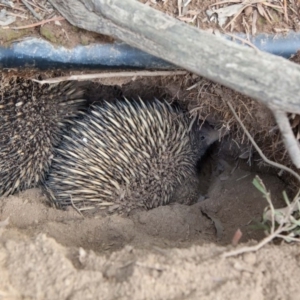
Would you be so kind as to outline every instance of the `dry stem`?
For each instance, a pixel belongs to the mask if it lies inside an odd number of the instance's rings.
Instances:
[[[264,191],[264,195],[268,202],[270,208],[268,213],[271,214],[271,233],[264,239],[255,246],[243,247],[242,248],[227,252],[222,254],[223,257],[227,257],[234,256],[245,253],[249,252],[253,252],[257,251],[277,237],[284,239],[288,239],[291,241],[298,241],[299,243],[300,239],[282,235],[282,233],[286,232],[291,231],[298,225],[292,220],[292,215],[295,210],[296,205],[298,205],[299,199],[299,192],[296,196],[292,204],[288,203],[288,207],[280,210],[282,218],[279,223],[279,227],[275,230],[275,226],[276,210],[275,210],[271,200],[270,193],[267,192],[263,183],[259,178],[259,184],[263,187]],[[253,145],[263,160],[267,163],[277,168],[279,168],[288,172],[295,176],[300,182],[300,176],[295,172],[289,168],[285,166],[275,162],[271,161],[267,158],[265,156],[252,137],[236,113],[233,107],[229,101],[228,105],[238,122]],[[280,119],[283,116],[279,113]]]
[[[285,210],[283,218],[279,224],[279,226],[275,231],[275,222],[274,217],[277,211],[274,207],[269,193],[267,193],[266,189],[261,180],[258,177],[259,183],[263,186],[264,190],[264,195],[269,205],[272,214],[271,233],[265,238],[256,245],[252,246],[245,247],[227,252],[222,254],[222,257],[230,257],[249,252],[255,252],[257,251],[270,242],[275,238],[282,238],[282,239],[296,242],[300,242],[300,239],[292,236],[288,236],[282,235],[282,233],[291,231],[298,226],[297,222],[293,222],[292,215],[295,209],[295,206],[299,204],[299,191],[297,195],[296,195],[292,204],[288,204],[288,206]]]
[[[80,209],[76,207],[74,203],[71,195],[70,194],[70,198],[72,206],[77,213],[84,218],[84,216],[80,210]]]
[[[41,21],[43,19],[31,6],[26,0],[21,0],[22,2],[27,8],[34,16],[35,17],[39,20]]]
[[[260,242],[256,245],[247,247],[243,247],[232,251],[227,252],[222,254],[222,257],[229,257],[234,256],[245,253],[251,252],[255,252],[257,251],[270,242],[280,234],[283,230],[282,226],[280,225],[276,231],[275,231]]]
[[[272,166],[288,172],[291,174],[300,182],[300,178],[299,174],[284,165],[281,164],[270,160],[265,156],[259,147],[254,140],[249,132],[246,128],[241,120],[236,113],[231,103],[229,102],[227,102],[227,103],[233,114],[244,131],[248,138],[251,142],[263,160],[268,164]]]
[[[72,80],[81,81],[96,79],[101,78],[107,78],[124,77],[151,76],[166,76],[181,75],[185,75],[188,73],[185,71],[152,71],[154,72],[148,71],[132,71],[127,72],[120,72],[100,73],[92,74],[74,75],[58,77],[40,81],[35,79],[32,80],[41,84],[45,84],[47,83],[49,84]]]
[[[234,39],[238,40],[244,43],[245,44],[246,44],[254,49],[258,52],[260,51],[254,44],[247,40],[232,34],[225,32],[223,33],[233,38]]]
[[[52,21],[61,21],[66,19],[62,17],[53,17],[55,18],[48,19],[43,21],[28,25],[26,25],[18,27],[3,27],[3,29],[11,29],[15,30],[22,29],[30,28],[42,25]]]

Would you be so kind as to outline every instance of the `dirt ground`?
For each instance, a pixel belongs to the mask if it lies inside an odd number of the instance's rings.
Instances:
[[[107,256],[99,255],[92,251],[81,248],[66,248],[62,246],[53,239],[42,233],[33,239],[29,239],[16,233],[11,233],[10,237],[2,238],[1,264],[7,267],[1,269],[1,277],[0,282],[2,299],[176,299],[299,299],[299,246],[290,247],[286,245],[279,247],[269,245],[257,253],[245,254],[237,258],[222,259],[218,255],[226,249],[214,244],[206,244],[202,246],[192,246],[186,249],[171,248],[167,250],[156,247],[146,250],[128,246]]]
[[[0,200],[0,299],[223,299],[299,299],[300,289],[298,282],[300,275],[300,246],[296,244],[287,244],[276,241],[257,251],[229,258],[222,257],[223,252],[255,244],[266,236],[261,221],[266,201],[252,183],[255,176],[259,175],[270,192],[276,209],[285,206],[282,195],[283,190],[290,192],[289,180],[278,176],[277,172],[258,166],[258,161],[251,157],[251,166],[246,159],[237,158],[243,149],[238,149],[238,156],[229,145],[230,137],[223,141],[215,144],[202,163],[200,192],[203,196],[198,203],[189,206],[177,203],[147,211],[136,211],[127,216],[112,215],[84,218],[72,208],[62,211],[48,206],[40,188],[31,189]],[[13,1],[16,5],[12,12],[28,18],[18,17],[13,26],[33,25],[28,28],[17,30],[0,29],[0,45],[7,45],[13,40],[29,36],[38,36],[66,47],[97,42],[113,42],[110,38],[74,28],[63,19],[40,26],[34,25],[37,21],[19,1]],[[101,97],[107,100],[123,95],[129,98],[138,95],[143,98],[164,97],[171,101],[178,98],[188,100],[190,96],[185,96],[183,86],[188,87],[195,83],[181,79],[180,84],[174,78],[162,79],[143,79],[134,83],[129,79],[102,80],[97,92],[90,96],[91,103]],[[218,26],[205,20],[207,7],[216,1],[191,1],[187,12],[179,17],[178,0],[160,1],[140,1],[193,25],[206,29]],[[298,30],[298,1],[289,1],[288,13],[290,17],[287,22],[282,14],[273,11],[274,23],[270,25],[261,15],[258,19],[257,32],[274,32],[274,28]],[[248,103],[241,95],[222,87],[205,83],[197,88],[197,103],[183,103],[191,110],[205,98],[215,102],[216,95]],[[52,10],[47,1],[33,1],[27,1],[36,5],[36,11],[45,19],[60,17],[58,13]],[[252,24],[252,11],[237,18],[234,30],[245,32],[246,23]],[[254,129],[257,119],[273,122],[264,108],[258,106],[257,111],[251,120]],[[243,233],[237,247],[232,245],[233,237],[239,229]],[[56,76],[65,74],[57,72]]]
[[[268,246],[257,253],[249,253],[236,258],[225,259],[220,256],[229,246],[235,232],[240,229],[243,234],[241,241],[250,244],[265,237],[259,225],[266,202],[259,191],[252,185],[252,181],[257,172],[251,172],[251,168],[244,164],[235,166],[213,154],[206,160],[206,164],[213,165],[219,169],[212,172],[207,189],[207,198],[191,206],[182,205],[176,203],[148,211],[132,213],[129,217],[115,215],[95,218],[83,218],[72,208],[67,211],[60,211],[45,205],[45,198],[40,189],[33,189],[5,198],[1,199],[0,271],[2,275],[0,281],[0,299],[7,299],[197,299],[233,299],[233,294],[235,299],[296,299],[300,289],[294,281],[300,273],[298,264],[299,246]],[[276,176],[261,173],[260,176],[272,194],[275,206],[280,207],[284,205],[280,196],[285,186]]]

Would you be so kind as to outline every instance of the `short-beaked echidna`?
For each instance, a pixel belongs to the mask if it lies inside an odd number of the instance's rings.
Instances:
[[[53,157],[53,148],[59,143],[61,130],[64,126],[67,119],[76,115],[80,107],[84,104],[83,95],[83,90],[73,82],[67,82],[51,85],[41,85],[31,80],[20,77],[15,77],[10,79],[6,84],[2,83],[0,105],[0,195],[8,195],[21,190],[35,186],[39,181],[44,179],[45,174],[48,170]]]
[[[62,142],[57,149],[50,172],[45,184],[45,190],[51,202],[60,208],[72,205],[82,211],[94,212],[100,209],[105,209],[109,212],[128,212],[132,209],[141,207],[148,209],[169,203],[170,198],[175,187],[194,172],[197,160],[203,155],[209,145],[218,139],[218,133],[206,124],[202,127],[192,123],[186,114],[178,108],[174,108],[166,102],[155,101],[146,103],[141,100],[130,102],[125,100],[112,103],[106,102],[100,106],[91,106],[89,113],[82,113],[83,117],[72,121],[69,132],[65,132]]]

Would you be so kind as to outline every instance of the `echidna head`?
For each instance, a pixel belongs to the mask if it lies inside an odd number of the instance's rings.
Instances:
[[[210,126],[207,122],[203,122],[202,124],[198,124],[194,123],[193,126],[194,146],[199,160],[202,156],[203,156],[210,145],[211,145],[224,135],[219,131]]]

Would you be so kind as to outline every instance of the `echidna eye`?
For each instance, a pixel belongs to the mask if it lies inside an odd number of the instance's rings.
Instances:
[[[201,136],[200,139],[201,141],[205,140],[205,136]]]

